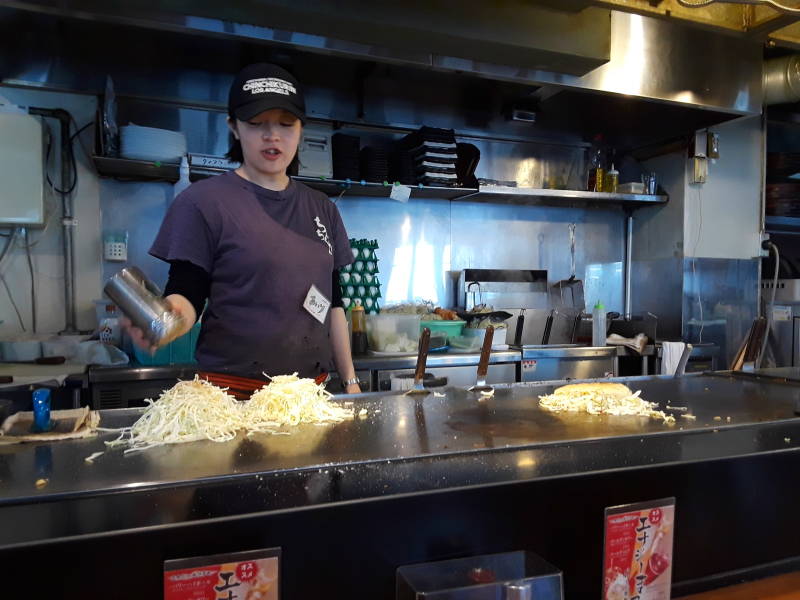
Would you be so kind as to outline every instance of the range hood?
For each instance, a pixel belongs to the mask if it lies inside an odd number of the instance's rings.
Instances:
[[[546,87],[540,94],[545,98],[560,90],[584,90],[628,96],[742,115],[759,114],[762,103],[762,45],[757,41],[690,27],[670,21],[592,7],[576,12],[551,10],[524,0],[482,3],[453,0],[420,0],[397,3],[351,0],[333,3],[322,0],[311,0],[300,3],[287,0],[239,0],[227,3],[192,0],[131,0],[122,4],[89,0],[29,0],[12,3],[16,10],[184,33],[357,59],[370,62],[399,64]]]
[[[403,10],[355,0],[340,3],[304,2],[302,11],[286,0],[240,0],[232,3],[137,0],[121,3],[80,0],[27,0],[0,9],[0,65],[4,84],[97,94],[103,94],[107,74],[113,78],[118,98],[178,106],[182,116],[155,122],[152,107],[129,107],[128,120],[170,128],[209,128],[209,117],[191,109],[224,111],[229,83],[241,65],[258,61],[277,62],[304,76],[309,117],[336,122],[394,128],[400,133],[425,124],[456,129],[461,135],[487,136],[498,139],[579,145],[595,132],[605,132],[608,144],[627,150],[655,145],[738,116],[760,114],[763,103],[762,45],[751,40],[688,27],[675,22],[595,8],[572,13],[550,10],[519,0],[479,5],[443,1],[403,3]],[[535,123],[515,123],[503,116],[516,104],[537,113]]]
[[[369,0],[306,0],[302,2],[287,0],[237,0],[232,2],[168,0],[129,0],[123,3],[86,0],[34,0],[13,3],[16,8],[72,17],[251,39],[304,47],[318,51],[389,61],[431,66],[436,58],[453,57],[577,75],[582,75],[608,61],[610,48],[610,10],[590,9],[575,14],[539,7],[526,0],[504,0],[500,2],[465,2],[458,0],[408,0],[404,2],[376,2]]]

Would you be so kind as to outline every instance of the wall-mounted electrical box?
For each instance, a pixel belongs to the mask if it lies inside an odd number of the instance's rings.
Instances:
[[[13,113],[0,113],[0,226],[43,226],[45,219],[44,192],[44,172],[43,129],[38,119],[29,115]]]

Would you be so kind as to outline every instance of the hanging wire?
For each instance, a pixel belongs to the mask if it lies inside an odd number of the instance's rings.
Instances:
[[[23,332],[27,332],[21,313],[17,305],[10,288],[1,270],[0,272],[0,283],[2,283],[7,293],[13,308],[14,308],[16,314]],[[16,228],[12,233],[10,238],[6,242],[6,244],[0,254],[0,267],[2,266],[2,262],[13,245],[15,241],[18,231]]]
[[[37,333],[37,304],[35,280],[35,276],[32,259],[31,249],[31,245],[29,242],[29,232],[27,228],[23,228],[25,242],[25,248],[30,278],[31,311],[32,317],[32,329],[33,333]]]

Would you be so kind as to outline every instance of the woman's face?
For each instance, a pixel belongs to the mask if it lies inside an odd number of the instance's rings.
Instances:
[[[248,167],[266,175],[283,175],[296,154],[302,133],[302,123],[296,116],[282,109],[272,109],[263,112],[247,121],[235,120],[235,122],[229,119],[229,126],[241,144],[245,163]]]

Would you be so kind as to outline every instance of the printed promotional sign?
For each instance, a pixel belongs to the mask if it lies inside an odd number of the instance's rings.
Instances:
[[[279,569],[280,549],[274,548],[246,552],[166,561],[164,565],[164,600],[279,600]]]
[[[605,512],[603,587],[603,600],[670,600],[675,508],[675,498],[668,498],[654,501],[607,508]]]

